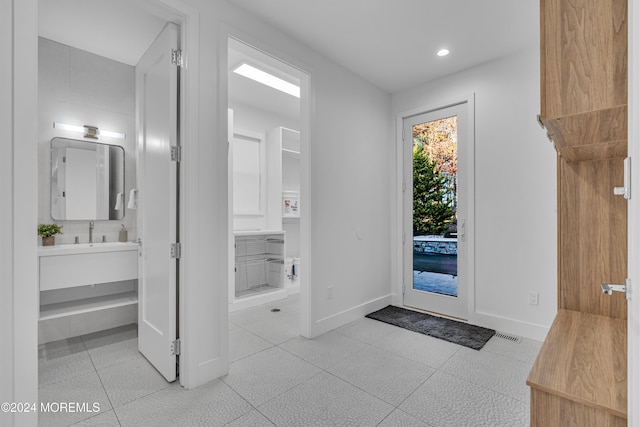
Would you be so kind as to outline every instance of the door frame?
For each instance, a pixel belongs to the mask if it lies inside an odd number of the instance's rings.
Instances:
[[[632,159],[631,170],[631,197],[628,202],[628,271],[627,276],[630,280],[631,298],[628,302],[628,329],[627,374],[628,388],[627,399],[628,426],[640,426],[640,409],[636,403],[640,397],[640,295],[638,288],[640,281],[640,266],[637,261],[640,256],[640,148],[640,121],[638,117],[640,110],[640,56],[637,50],[640,46],[640,6],[634,0],[628,0],[628,7],[628,156]]]
[[[404,296],[405,282],[413,279],[405,277],[405,245],[412,244],[411,236],[405,236],[405,220],[404,197],[406,186],[404,178],[405,173],[403,133],[404,120],[411,117],[465,103],[467,108],[468,170],[466,182],[468,210],[465,223],[467,242],[467,260],[466,264],[467,278],[467,321],[473,322],[475,314],[475,114],[475,93],[434,102],[428,105],[401,112],[396,115],[396,184],[395,189],[396,197],[393,233],[393,248],[395,255],[392,267],[392,276],[394,284],[392,301],[395,305],[404,306]]]
[[[7,166],[1,173],[0,188],[10,201],[0,208],[0,228],[6,237],[0,245],[4,255],[0,265],[8,280],[3,279],[0,289],[3,295],[0,304],[1,320],[0,333],[5,345],[0,353],[0,360],[4,366],[0,383],[0,394],[3,402],[38,402],[38,330],[37,253],[37,241],[33,233],[37,223],[38,167],[36,140],[38,131],[34,119],[38,117],[37,104],[37,85],[38,79],[37,56],[37,0],[11,0],[2,3],[0,18],[3,29],[2,46],[11,52],[10,67],[5,66],[0,75],[3,95],[9,95],[0,102],[2,130],[0,144],[3,153],[2,166]],[[0,414],[2,420],[9,420],[10,425],[37,426],[37,412],[17,414]],[[11,368],[9,376],[3,376]],[[12,87],[4,86],[9,81]],[[16,201],[18,195],[25,195]]]

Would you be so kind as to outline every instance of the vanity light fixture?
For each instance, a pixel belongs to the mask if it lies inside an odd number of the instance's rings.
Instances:
[[[446,56],[451,52],[447,49],[445,48],[441,48],[437,53],[437,55],[441,57]]]
[[[63,123],[54,122],[53,127],[57,129],[81,133],[83,133],[85,138],[98,139],[99,136],[101,136],[119,139],[125,139],[126,137],[125,133],[113,132],[115,131],[102,130],[94,126],[85,125],[83,126],[71,125]]]
[[[235,68],[233,72],[283,92],[298,98],[300,98],[300,87],[264,71],[245,63],[243,63]]]

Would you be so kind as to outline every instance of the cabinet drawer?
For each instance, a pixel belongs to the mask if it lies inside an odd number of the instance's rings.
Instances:
[[[39,262],[39,282],[41,291],[119,281],[137,279],[138,275],[137,251],[121,251],[119,252],[107,252],[64,255],[40,257]]]

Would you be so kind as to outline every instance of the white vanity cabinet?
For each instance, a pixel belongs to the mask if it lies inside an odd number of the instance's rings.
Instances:
[[[138,252],[138,244],[132,242],[114,243],[78,244],[69,244],[47,247],[40,247],[38,251],[38,269],[40,300],[40,321],[129,305],[137,304]]]

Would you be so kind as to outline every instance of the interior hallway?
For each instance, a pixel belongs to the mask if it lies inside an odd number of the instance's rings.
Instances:
[[[88,413],[41,414],[39,425],[44,426],[286,426],[487,426],[524,427],[529,425],[529,395],[525,380],[542,343],[524,338],[519,344],[494,336],[480,352],[369,319],[362,319],[310,340],[298,336],[298,295],[286,300],[235,312],[230,314],[230,373],[223,378],[189,391],[165,381],[137,351],[136,328],[124,327],[39,346],[40,401],[100,402],[100,415]]]

